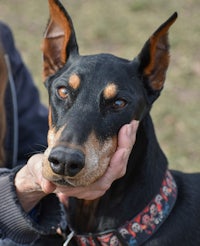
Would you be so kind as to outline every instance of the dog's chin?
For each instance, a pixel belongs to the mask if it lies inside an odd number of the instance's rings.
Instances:
[[[83,187],[88,186],[92,184],[100,178],[104,173],[103,171],[103,173],[99,173],[98,177],[97,175],[91,177],[91,175],[80,177],[82,176],[72,178],[68,177],[60,177],[62,178],[57,177],[57,178],[53,180],[49,180],[52,182],[56,185],[60,186],[73,187]]]
[[[50,179],[48,178],[49,181],[53,183],[57,186],[72,187],[82,187],[87,186],[95,182],[95,180],[89,181],[86,182],[80,179],[77,180],[73,179],[62,178],[58,179]]]
[[[61,180],[51,181],[51,182],[55,184],[57,186],[72,187],[79,187],[88,186],[89,184],[89,183],[87,184],[83,183],[79,181],[80,182],[70,181],[72,180],[59,179]]]

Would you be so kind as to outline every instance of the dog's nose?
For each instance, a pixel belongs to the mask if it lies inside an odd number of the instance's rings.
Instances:
[[[72,177],[79,173],[81,171],[85,164],[85,159],[84,155],[81,151],[61,146],[56,146],[58,147],[53,148],[50,154],[48,159],[50,163],[52,169],[54,173],[61,175],[69,176]]]

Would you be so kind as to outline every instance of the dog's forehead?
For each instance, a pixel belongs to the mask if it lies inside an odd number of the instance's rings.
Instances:
[[[102,85],[106,85],[109,82],[116,82],[127,79],[128,77],[132,77],[133,73],[136,72],[136,67],[134,70],[134,67],[129,60],[124,59],[114,56],[110,54],[98,54],[100,55],[81,56],[77,58],[72,62],[71,62],[70,66],[66,66],[66,70],[64,72],[62,76],[66,77],[68,81],[73,79],[70,78],[75,74],[79,77],[79,79],[85,82],[91,82],[93,83],[98,81],[98,83],[102,83]],[[74,75],[74,80],[75,80],[74,84],[77,84],[78,79]]]

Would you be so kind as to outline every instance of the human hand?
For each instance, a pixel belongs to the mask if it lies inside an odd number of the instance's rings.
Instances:
[[[47,195],[46,193],[49,193],[48,190],[43,189],[43,185],[44,179],[42,175],[42,168],[43,154],[36,154],[31,157],[28,161],[26,165],[19,170],[16,174],[14,182],[16,188],[16,192],[19,200],[23,208],[26,212],[29,212],[43,197]]]
[[[42,175],[42,168],[43,154],[37,154],[31,157],[28,162],[17,174],[15,180],[15,184],[17,193],[20,201],[25,211],[29,211],[38,203],[41,198],[50,193],[56,193],[59,197],[61,201],[67,205],[67,197],[76,197],[80,199],[91,200],[95,199],[101,196],[108,190],[111,185],[113,181],[121,177],[125,174],[128,160],[130,153],[135,142],[138,125],[138,121],[132,121],[131,123],[123,126],[120,130],[118,136],[118,147],[110,162],[110,164],[105,174],[98,180],[92,184],[88,186],[84,187],[73,187],[57,186],[44,178]]]

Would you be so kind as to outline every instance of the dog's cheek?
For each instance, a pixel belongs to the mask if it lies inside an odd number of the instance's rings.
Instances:
[[[82,185],[86,185],[90,184],[94,182],[102,176],[106,171],[109,165],[111,159],[116,150],[117,146],[117,137],[112,137],[114,138],[110,138],[103,143],[99,143],[96,139],[93,138],[93,141],[87,143],[85,147],[86,157],[86,165],[82,173],[81,181]]]
[[[103,147],[99,152],[99,163],[98,165],[100,169],[104,169],[104,173],[105,172],[105,168],[107,169],[108,165],[109,167],[110,161],[115,152],[117,148],[117,137],[112,137],[114,138],[111,138],[104,143]]]

